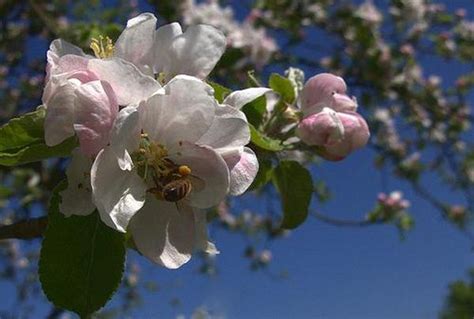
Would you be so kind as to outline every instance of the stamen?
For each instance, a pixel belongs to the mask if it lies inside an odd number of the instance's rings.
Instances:
[[[112,41],[109,37],[105,37],[105,38],[101,35],[100,34],[99,39],[95,38],[92,38],[91,41],[90,47],[93,51],[96,57],[99,58],[107,58],[113,56],[114,50],[113,42]]]

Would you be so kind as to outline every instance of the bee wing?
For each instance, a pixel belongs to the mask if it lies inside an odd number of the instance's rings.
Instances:
[[[198,192],[202,191],[205,187],[206,186],[205,181],[198,177],[193,175],[189,175],[187,178],[191,181],[193,189],[194,190],[197,192]]]

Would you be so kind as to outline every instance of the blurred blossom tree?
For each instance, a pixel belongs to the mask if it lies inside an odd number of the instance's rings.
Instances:
[[[319,120],[314,120],[311,125],[332,129],[324,135],[349,134],[358,115],[343,116],[348,110],[336,105],[360,104],[359,112],[367,119],[371,134],[368,146],[375,151],[374,167],[389,173],[410,185],[419,196],[432,204],[433,210],[473,241],[472,220],[474,209],[474,156],[472,123],[474,118],[472,112],[474,77],[474,24],[462,7],[451,13],[442,3],[422,0],[390,0],[378,8],[373,1],[323,0],[288,0],[239,2],[240,9],[216,0],[197,2],[193,0],[157,1],[18,1],[7,0],[0,3],[0,120],[2,124],[40,105],[45,81],[46,51],[51,40],[61,38],[89,52],[90,40],[104,34],[115,42],[127,21],[149,7],[158,16],[158,25],[179,21],[185,26],[203,23],[213,25],[223,32],[227,40],[227,49],[208,79],[220,103],[232,90],[251,87],[270,87],[276,93],[267,93],[241,107],[251,125],[251,149],[256,153],[260,168],[250,189],[261,201],[281,199],[283,214],[272,211],[238,211],[235,204],[238,200],[226,200],[206,213],[211,226],[248,236],[247,246],[242,248],[252,270],[264,269],[272,260],[271,252],[259,244],[262,237],[271,240],[285,237],[290,230],[280,227],[294,228],[305,220],[311,198],[323,202],[330,199],[330,190],[324,180],[313,181],[305,167],[316,170],[323,159],[336,160],[326,144],[295,142],[295,126],[300,119],[309,120],[313,112],[302,110],[305,80],[318,73],[329,72],[343,78],[353,99],[343,90],[332,90],[340,95],[332,110],[318,111]],[[1,319],[32,316],[34,304],[29,297],[40,293],[36,267],[40,247],[36,241],[15,241],[10,238],[34,239],[43,235],[47,222],[44,216],[54,188],[64,178],[67,160],[54,158],[11,167],[18,150],[8,149],[7,134],[3,130],[0,134],[0,180],[0,274],[3,279],[16,283],[18,304],[23,305],[11,313],[0,314]],[[411,203],[397,190],[389,194],[374,194],[374,209],[351,220],[339,219],[330,214],[309,210],[309,215],[323,222],[338,226],[363,227],[378,224],[394,224],[403,236],[414,224],[408,209]],[[114,316],[139,306],[139,284],[151,286],[147,278],[139,280],[140,272],[136,259],[129,259],[119,293],[121,304],[102,312],[102,316]],[[438,74],[425,70],[426,56],[440,63],[447,62],[462,66],[463,72],[453,79],[444,79]],[[453,309],[468,291],[464,284],[455,283],[442,318],[460,318]],[[427,176],[459,194],[462,202],[446,202],[424,182]],[[211,275],[217,272],[212,257],[202,254],[202,273]],[[52,306],[49,318],[59,318],[64,311]],[[292,178],[297,178],[301,188],[294,192],[289,185]],[[63,156],[66,149],[59,149],[56,154]],[[293,210],[299,211],[300,215],[287,214]],[[351,144],[348,153],[357,147]]]

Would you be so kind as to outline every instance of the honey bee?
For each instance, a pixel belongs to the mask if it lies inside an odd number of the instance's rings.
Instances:
[[[155,187],[148,190],[150,192],[154,194],[161,199],[171,202],[178,202],[188,196],[194,188],[197,192],[204,188],[204,181],[196,176],[192,175],[189,167],[182,165],[172,170],[169,174],[160,178],[154,177]]]

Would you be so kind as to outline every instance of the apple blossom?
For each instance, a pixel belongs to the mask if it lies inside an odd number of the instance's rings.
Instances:
[[[194,76],[203,79],[210,73],[226,49],[226,40],[224,34],[212,26],[203,24],[190,26],[183,32],[178,22],[168,24],[156,29],[157,19],[152,13],[144,13],[127,21],[127,26],[116,41],[114,55],[135,64],[143,72],[150,75],[159,74],[162,80],[166,82],[176,75],[183,74]]]
[[[119,105],[128,105],[136,103],[160,89],[159,83],[152,78],[143,74],[133,64],[117,58],[100,59],[85,55],[80,49],[59,39],[52,42],[48,52],[47,81],[42,100],[46,108],[45,129],[45,140],[47,145],[52,146],[59,144],[67,138],[77,134],[81,149],[87,156],[95,156],[108,142],[109,133],[119,109]]]
[[[244,114],[232,106],[218,104],[213,95],[213,89],[199,79],[184,75],[179,75],[171,80],[160,92],[141,102],[138,107],[127,107],[120,111],[111,134],[111,143],[100,152],[94,162],[91,173],[93,199],[103,220],[108,226],[123,232],[128,228],[139,251],[154,262],[169,268],[177,268],[188,261],[194,248],[199,248],[215,254],[215,247],[207,241],[205,214],[201,209],[208,208],[221,202],[228,193],[240,194],[250,185],[258,169],[258,163],[252,151],[244,147],[250,140],[249,128]]]
[[[306,82],[301,95],[301,109],[304,117],[297,126],[297,133],[300,138],[305,144],[323,147],[320,154],[323,158],[334,161],[341,160],[357,149],[366,145],[370,135],[368,126],[362,116],[355,112],[357,108],[356,100],[346,95],[347,87],[343,79],[334,75],[327,73],[323,73],[313,77]]]

